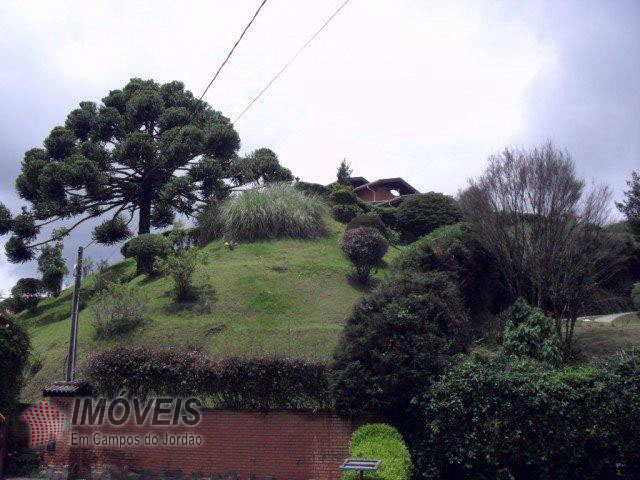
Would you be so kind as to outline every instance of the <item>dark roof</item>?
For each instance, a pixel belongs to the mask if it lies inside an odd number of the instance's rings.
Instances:
[[[65,382],[67,381],[58,381],[45,388],[43,391],[43,396],[56,396],[60,397],[82,395],[90,395],[92,390],[89,384],[85,382],[77,381]]]
[[[366,184],[369,182],[366,178],[359,176],[355,177],[349,177],[349,183],[355,188],[361,185]],[[339,182],[335,181],[327,185],[327,187],[331,187],[337,184]]]
[[[380,179],[355,188],[356,191],[361,190],[361,189],[378,185],[388,185],[392,188],[395,187],[399,187],[407,190],[407,194],[416,194],[420,192],[413,187],[400,177],[393,177],[395,178]]]

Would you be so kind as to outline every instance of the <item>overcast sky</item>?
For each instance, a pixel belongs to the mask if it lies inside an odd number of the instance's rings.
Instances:
[[[484,169],[487,156],[508,145],[529,147],[550,139],[571,152],[582,176],[609,184],[618,199],[632,170],[640,170],[640,1],[500,1],[351,0],[341,13],[236,125],[242,140],[242,153],[263,146],[272,148],[287,167],[304,180],[323,183],[333,181],[338,162],[345,157],[358,175],[373,179],[400,175],[421,191],[434,190],[452,194]],[[0,200],[14,211],[21,205],[13,187],[24,151],[40,146],[52,127],[63,124],[68,112],[84,99],[98,102],[111,89],[120,88],[132,77],[152,78],[160,82],[182,80],[198,97],[259,4],[259,0],[180,2],[171,1],[33,2],[3,0],[0,4]],[[237,114],[344,0],[269,0],[205,100],[233,119]],[[0,288],[6,293],[19,277],[35,273],[34,263],[20,266],[8,264],[0,253]],[[91,236],[87,227],[65,240],[65,253],[71,268],[73,252]],[[92,246],[86,254],[96,259],[109,256],[114,249]]]

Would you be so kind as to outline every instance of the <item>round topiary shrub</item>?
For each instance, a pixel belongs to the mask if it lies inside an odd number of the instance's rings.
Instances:
[[[375,228],[365,227],[359,227],[346,232],[341,239],[340,244],[342,250],[354,267],[357,280],[366,284],[373,270],[379,266],[388,248],[388,242]]]
[[[524,299],[520,298],[505,312],[505,325],[503,337],[503,344],[506,355],[526,356],[553,364],[559,364],[562,358],[561,341],[550,319],[538,308],[528,305]]]
[[[637,310],[640,311],[640,283],[635,283],[632,288],[631,295],[631,299],[633,307]]]
[[[346,185],[342,185],[338,184],[333,187],[329,196],[331,200],[334,204],[357,204],[358,197],[355,192],[352,186]]]
[[[154,274],[154,263],[157,258],[166,258],[172,251],[172,244],[170,239],[163,235],[155,234],[140,234],[128,242],[125,251],[125,256],[135,258],[137,263],[137,274],[141,274],[145,273],[150,275]]]
[[[381,460],[379,469],[375,472],[367,475],[367,479],[384,480],[407,480],[411,477],[412,463],[410,454],[400,433],[390,425],[382,423],[361,425],[352,435],[349,446],[350,458],[361,458]],[[354,470],[343,474],[343,480],[355,480],[358,476]]]
[[[428,234],[435,229],[441,226],[457,223],[462,219],[462,215],[457,203],[452,197],[436,192],[429,192],[429,193],[413,196],[404,201],[397,209],[397,216],[398,228],[402,233],[405,240],[412,241],[417,238]]]
[[[427,274],[406,274],[395,283],[384,285],[371,295],[364,298],[352,311],[335,352],[330,375],[331,393],[338,413],[353,418],[365,415],[372,415],[399,427],[414,424],[416,411],[415,400],[442,371],[451,355],[465,350],[468,342],[469,319],[458,290],[450,275],[444,272],[431,272]]]
[[[378,215],[374,213],[364,213],[358,215],[351,220],[347,225],[346,229],[350,230],[362,227],[367,227],[376,229],[382,235],[387,239],[389,238],[389,231],[387,227]]]
[[[358,215],[364,211],[361,208],[354,204],[338,204],[332,206],[332,214],[333,218],[337,221],[345,224],[349,222]]]

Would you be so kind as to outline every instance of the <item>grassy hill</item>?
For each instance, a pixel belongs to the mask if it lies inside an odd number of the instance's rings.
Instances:
[[[274,354],[325,360],[330,358],[351,307],[363,294],[362,288],[351,284],[347,278],[351,266],[342,255],[337,243],[345,227],[329,220],[330,236],[314,241],[284,240],[239,244],[231,251],[219,240],[202,248],[204,260],[196,272],[196,284],[206,291],[197,303],[187,306],[175,304],[171,297],[172,281],[169,277],[135,276],[135,261],[127,260],[111,267],[130,283],[140,287],[148,298],[149,320],[133,333],[106,341],[95,339],[91,322],[91,301],[79,314],[78,363],[82,364],[87,355],[117,344],[159,346],[176,345],[199,348],[214,355],[235,354],[259,355]],[[22,393],[22,401],[37,401],[43,387],[51,381],[62,379],[69,335],[71,291],[66,289],[58,298],[45,299],[34,313],[20,313],[30,332],[34,359],[41,361],[41,369],[28,373]],[[90,277],[83,282],[83,289],[89,288],[96,278]],[[385,258],[386,262],[398,253],[392,247]],[[376,276],[385,275],[382,269]]]

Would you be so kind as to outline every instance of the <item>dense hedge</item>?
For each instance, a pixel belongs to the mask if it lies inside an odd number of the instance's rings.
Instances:
[[[429,193],[413,196],[404,201],[397,209],[397,217],[398,227],[407,241],[412,241],[421,236],[426,235],[440,226],[453,224],[459,222],[462,218],[462,214],[456,202],[452,197],[436,192],[429,192]]]
[[[26,330],[21,325],[16,323],[8,316],[0,312],[0,379],[1,384],[0,391],[0,413],[5,415],[12,414],[17,407],[18,403],[18,396],[20,391],[23,369],[27,362],[29,350],[29,339]]]
[[[382,220],[377,214],[372,212],[360,214],[353,218],[347,225],[346,229],[350,230],[362,227],[367,227],[374,228],[379,231],[381,235],[383,235],[387,240],[389,237],[389,230],[385,224]]]
[[[175,348],[156,349],[150,348],[116,347],[90,357],[85,367],[86,376],[97,392],[107,396],[115,396],[123,389],[134,395],[142,397],[152,394],[161,395],[199,396],[205,399],[207,404],[212,407],[256,410],[285,409],[326,409],[330,407],[325,364],[278,358],[253,359],[236,357],[220,359],[213,359],[203,353]]]
[[[348,319],[340,341],[335,351],[331,374],[331,387],[336,409],[341,414],[352,418],[368,413],[395,425],[411,422],[417,399],[428,385],[440,374],[448,356],[466,349],[469,319],[460,298],[458,289],[446,272],[431,272],[427,274],[409,274],[391,284],[385,285],[357,305]]]
[[[361,208],[355,204],[338,204],[332,206],[332,215],[335,220],[342,223],[348,223],[364,211]]]
[[[411,477],[412,466],[411,457],[402,437],[396,429],[387,424],[367,424],[359,427],[352,435],[349,446],[350,458],[381,460],[380,466],[377,472],[367,474],[366,479],[383,480],[407,480]],[[342,476],[344,480],[353,480],[357,478],[356,471],[351,471]]]
[[[621,353],[606,363],[598,366],[569,367],[557,370],[531,360],[477,355],[463,360],[444,375],[433,387],[424,399],[424,416],[427,420],[423,444],[414,458],[425,478],[488,479],[557,479],[561,478],[592,479],[635,479],[640,469],[640,439],[638,423],[640,416],[640,349],[627,353]]]

